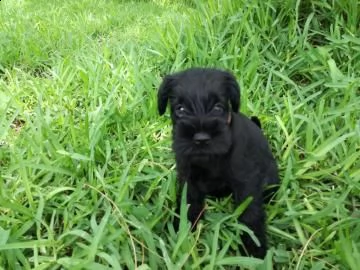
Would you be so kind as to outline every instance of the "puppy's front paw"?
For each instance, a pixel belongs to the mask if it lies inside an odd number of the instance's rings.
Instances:
[[[242,255],[247,256],[251,256],[257,258],[263,259],[265,257],[267,250],[267,248],[266,241],[264,240],[260,241],[261,246],[257,246],[256,244],[248,234],[247,234],[242,237],[243,246],[240,247],[240,251]],[[245,246],[245,250],[244,248]]]
[[[179,217],[175,216],[174,215],[173,223],[173,227],[176,233],[179,229],[180,220]]]

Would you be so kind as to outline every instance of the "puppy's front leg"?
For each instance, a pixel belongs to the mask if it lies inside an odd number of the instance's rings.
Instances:
[[[250,204],[245,210],[240,217],[239,221],[244,224],[253,231],[255,235],[258,239],[260,243],[260,246],[257,246],[250,236],[246,232],[242,237],[242,243],[248,254],[248,255],[259,258],[264,258],[266,254],[267,248],[266,234],[265,217],[265,211],[263,207],[263,202],[261,192],[252,193],[243,189],[241,190],[236,190],[234,193],[234,197],[236,205],[240,205],[248,196],[252,196],[254,198]],[[240,246],[241,253],[246,255],[245,250]]]
[[[187,203],[189,204],[188,215],[188,219],[191,223],[192,225],[192,229],[195,229],[197,221],[203,216],[204,211],[204,201],[205,195],[193,185],[189,183],[188,185],[187,198]]]
[[[261,202],[252,202],[240,217],[240,222],[243,223],[254,232],[255,235],[258,239],[260,243],[260,246],[257,246],[250,236],[246,232],[242,237],[242,241],[245,248],[248,254],[255,257],[260,258],[264,258],[266,254],[267,248],[266,234],[265,221],[265,212],[262,206]]]
[[[196,224],[203,214],[204,203],[205,195],[200,191],[194,185],[190,183],[188,183],[187,190],[187,204],[189,204],[189,207],[187,216],[192,225],[192,230],[196,229]],[[176,212],[180,217],[181,201],[181,192],[178,193],[177,202],[177,207]],[[175,217],[174,223],[174,227],[177,231],[178,230],[179,224],[179,219]]]

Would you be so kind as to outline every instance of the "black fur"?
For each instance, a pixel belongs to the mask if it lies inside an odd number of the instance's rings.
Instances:
[[[260,129],[261,127],[261,123],[259,119],[257,119],[259,118],[255,116],[251,116],[250,120],[251,119]]]
[[[160,115],[164,114],[168,102],[170,103],[171,115],[173,126],[173,149],[175,153],[178,177],[181,187],[186,182],[188,186],[187,195],[187,202],[190,206],[188,212],[188,218],[194,225],[200,217],[204,206],[204,200],[207,195],[221,197],[232,194],[235,202],[239,206],[247,197],[252,196],[252,201],[240,217],[240,221],[248,226],[255,233],[261,244],[259,248],[245,232],[242,241],[249,255],[261,258],[265,256],[267,248],[265,231],[264,188],[268,185],[277,185],[279,182],[277,166],[266,139],[262,133],[259,119],[255,117],[251,120],[242,114],[238,113],[240,102],[240,90],[235,78],[230,73],[214,69],[202,69],[198,68],[188,70],[165,77],[158,91],[158,108]],[[179,221],[175,219],[175,227]],[[181,208],[178,204],[177,212]]]

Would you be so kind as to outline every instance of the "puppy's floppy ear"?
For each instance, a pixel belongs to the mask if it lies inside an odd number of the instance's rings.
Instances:
[[[165,113],[169,96],[169,94],[173,86],[173,82],[174,80],[172,76],[170,75],[166,75],[168,76],[165,76],[158,90],[158,111],[160,115],[163,115]]]
[[[227,94],[231,104],[233,113],[234,112],[238,112],[240,107],[240,89],[239,84],[238,84],[236,79],[232,74],[228,73],[227,73],[225,77],[225,85],[227,90]]]

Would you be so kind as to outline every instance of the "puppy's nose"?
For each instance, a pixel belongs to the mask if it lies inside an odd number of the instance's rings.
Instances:
[[[211,139],[209,134],[204,132],[198,132],[200,133],[196,133],[193,137],[193,141],[194,139],[195,144],[208,144],[210,140]]]

